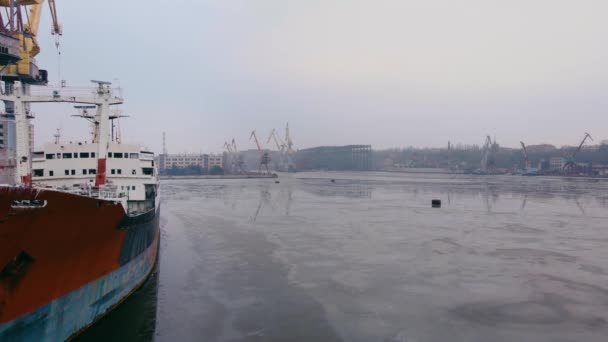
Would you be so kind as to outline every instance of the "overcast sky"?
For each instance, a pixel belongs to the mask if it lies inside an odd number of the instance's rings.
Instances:
[[[64,33],[61,42],[61,77],[71,85],[84,85],[92,78],[119,82],[126,96],[125,113],[132,117],[121,121],[123,140],[142,143],[160,153],[162,142],[162,131],[166,131],[169,152],[220,152],[224,141],[235,138],[240,149],[255,147],[248,139],[252,129],[257,129],[264,143],[271,128],[283,129],[288,120],[296,148],[357,143],[372,144],[374,148],[416,146],[446,146],[449,139],[452,143],[482,144],[486,133],[496,137],[500,144],[516,147],[521,139],[528,143],[577,144],[587,130],[599,141],[608,137],[608,1],[602,0],[495,0],[233,0],[161,1],[111,0],[99,1],[61,0],[56,2]],[[69,105],[55,105],[50,110],[37,104],[36,144],[51,141],[56,127],[63,127],[65,139],[89,138],[86,124],[69,116],[76,113]],[[40,67],[48,69],[52,84],[58,81],[58,60],[50,28],[48,8],[44,10],[39,38],[43,52],[37,57]]]

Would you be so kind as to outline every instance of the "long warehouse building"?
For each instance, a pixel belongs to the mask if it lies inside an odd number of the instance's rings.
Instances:
[[[305,149],[297,151],[295,158],[296,165],[298,170],[310,170],[355,171],[372,171],[372,149],[371,145],[347,145],[345,146],[324,146]]]

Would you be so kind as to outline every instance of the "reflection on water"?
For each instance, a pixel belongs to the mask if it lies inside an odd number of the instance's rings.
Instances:
[[[163,183],[163,229],[157,315],[148,316],[151,324],[142,323],[137,313],[155,310],[126,302],[123,315],[118,309],[103,327],[87,336],[105,336],[98,340],[143,340],[134,330],[144,331],[160,341],[593,341],[604,341],[608,333],[608,231],[606,227],[608,200],[608,181],[533,177],[426,175],[408,175],[377,173],[304,173],[293,175],[282,175],[278,184],[271,180],[206,180],[168,181]],[[442,208],[431,208],[431,199],[442,199]],[[100,335],[118,330],[128,335]]]

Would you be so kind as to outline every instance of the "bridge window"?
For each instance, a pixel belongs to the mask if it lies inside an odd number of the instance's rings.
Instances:
[[[132,175],[136,175],[136,169],[132,169]]]
[[[120,174],[118,175],[122,174],[122,170],[121,169],[117,169],[117,174]]]
[[[113,157],[113,153],[112,152],[108,152],[108,158],[112,158]]]
[[[71,175],[75,175],[76,173],[75,169],[72,169],[71,171]]]
[[[67,177],[69,174],[69,170],[64,170],[64,173]]]
[[[87,175],[87,169],[82,169],[82,173],[83,175]]]
[[[96,173],[96,169],[89,169],[88,172],[90,175],[95,175]]]
[[[115,152],[114,154],[114,158],[123,158],[123,153],[119,153]]]
[[[113,174],[113,176],[116,172],[116,170],[115,169],[111,169],[111,174]]]
[[[62,159],[71,159],[72,157],[72,153],[63,153],[62,157],[64,158]]]
[[[49,160],[55,159],[56,155],[55,157],[55,154],[46,154],[46,159]]]
[[[87,152],[81,152],[80,154],[80,158],[89,158],[89,153]]]
[[[130,153],[130,159],[139,159],[139,154],[137,153]]]
[[[142,168],[142,173],[145,175],[153,175],[153,170],[155,169],[151,168]]]
[[[49,176],[52,177],[54,176],[54,171],[53,170],[49,170]]]
[[[91,154],[91,158],[95,158],[95,152],[92,152]]]
[[[44,175],[44,169],[34,169],[32,170],[33,172],[33,176],[36,177],[43,177]]]

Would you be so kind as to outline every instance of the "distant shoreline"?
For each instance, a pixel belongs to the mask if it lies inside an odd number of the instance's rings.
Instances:
[[[160,179],[163,180],[176,180],[199,179],[267,179],[278,178],[278,174],[272,173],[274,174],[257,174],[235,175],[196,175],[174,176],[161,176]]]

